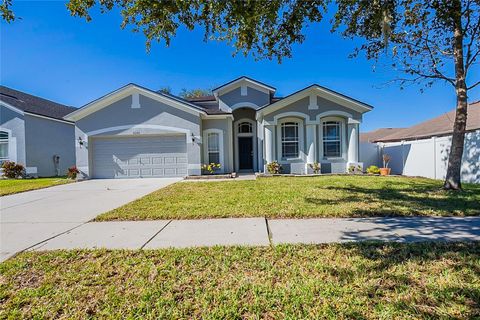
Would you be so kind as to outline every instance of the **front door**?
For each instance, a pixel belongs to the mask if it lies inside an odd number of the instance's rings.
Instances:
[[[239,151],[239,169],[242,170],[253,170],[253,137],[238,137]]]

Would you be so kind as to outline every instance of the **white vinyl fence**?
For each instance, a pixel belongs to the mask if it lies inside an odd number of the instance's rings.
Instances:
[[[387,154],[391,156],[390,166],[393,174],[400,174],[410,176],[421,176],[436,179],[443,179],[445,178],[451,141],[451,136],[445,136],[409,141],[382,143],[361,143],[360,148],[360,161],[364,162],[364,168],[373,165],[382,166],[381,154]],[[462,162],[462,182],[480,183],[480,130],[466,134],[465,141],[464,152]]]

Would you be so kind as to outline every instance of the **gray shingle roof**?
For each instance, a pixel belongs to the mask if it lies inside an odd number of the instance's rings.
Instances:
[[[10,88],[4,86],[0,86],[0,101],[1,101],[25,112],[62,120],[64,116],[78,109],[35,96]]]
[[[390,135],[402,131],[400,130],[405,130],[405,128],[380,128],[372,131],[360,133],[360,142],[372,142]]]
[[[382,142],[390,142],[406,140],[411,140],[427,138],[435,136],[450,135],[453,131],[453,125],[455,117],[455,110],[453,110],[437,117],[418,124],[394,133],[375,139],[375,141]],[[480,101],[469,104],[467,111],[468,113],[466,130],[471,131],[480,129]]]

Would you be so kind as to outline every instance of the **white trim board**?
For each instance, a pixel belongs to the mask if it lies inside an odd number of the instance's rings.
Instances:
[[[5,127],[0,127],[0,131],[2,131],[7,132],[8,138],[7,137],[7,142],[8,150],[7,159],[10,161],[17,162],[17,138],[12,136],[12,130]]]
[[[28,112],[24,112],[25,115],[36,117],[48,120],[55,121],[71,125],[76,125],[72,122],[67,121],[59,119],[53,118],[46,116],[41,115]]]
[[[297,101],[312,95],[321,97],[353,110],[362,113],[372,110],[372,108],[364,104],[340,95],[322,88],[317,85],[313,85],[302,90],[287,97],[267,106],[262,109],[258,110],[259,113],[266,115],[279,110]]]
[[[241,77],[231,82],[216,88],[212,91],[217,98],[220,95],[224,94],[243,86],[250,87],[265,93],[270,94],[270,92],[275,92],[276,90],[275,88],[265,85],[254,80],[246,77]]]
[[[3,101],[0,101],[0,106],[4,106],[4,107],[22,115],[24,115],[24,112],[21,110]]]
[[[211,129],[207,129],[203,131],[203,141],[202,145],[204,158],[204,162],[207,163],[208,155],[208,134],[211,133],[217,133],[219,136],[219,156],[221,168],[220,167],[220,172],[225,172],[224,151],[224,147],[223,130],[219,129],[215,129],[213,128]]]
[[[161,130],[173,133],[182,133],[186,135],[186,143],[192,143],[191,130],[174,127],[171,127],[159,125],[149,125],[146,124],[142,125],[127,125],[111,127],[90,131],[84,134],[89,137],[97,135],[104,133],[116,131],[120,130],[137,129],[154,129]]]

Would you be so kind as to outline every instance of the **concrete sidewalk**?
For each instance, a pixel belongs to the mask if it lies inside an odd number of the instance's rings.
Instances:
[[[241,218],[189,220],[130,221],[120,222],[96,222],[88,223],[35,246],[33,250],[74,249],[72,248],[147,249],[174,247],[180,248],[200,246],[233,245],[266,246],[270,244],[295,243],[313,244],[372,240],[383,241],[415,242],[424,241],[480,241],[480,217],[399,217],[397,218],[355,218],[333,219],[289,219]]]

